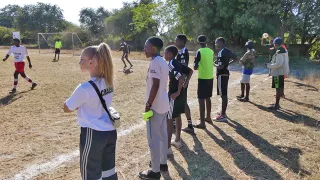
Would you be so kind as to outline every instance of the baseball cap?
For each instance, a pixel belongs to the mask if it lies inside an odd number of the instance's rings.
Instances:
[[[278,37],[274,39],[273,43],[279,45],[281,45],[283,41],[282,38]]]

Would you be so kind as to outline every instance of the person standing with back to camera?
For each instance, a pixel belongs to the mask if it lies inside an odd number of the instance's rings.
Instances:
[[[110,105],[111,105],[113,94],[114,69],[110,47],[106,44],[103,43],[98,46],[91,46],[84,49],[81,54],[80,67],[83,72],[89,73],[90,77],[90,82],[85,82],[79,85],[74,91],[70,98],[64,103],[64,112],[71,112],[77,110],[77,115],[78,123],[81,128],[80,141],[80,164],[81,176],[83,180],[95,180],[99,179],[106,180],[116,180],[118,179],[115,167],[115,157],[117,134],[116,130],[107,112],[103,107],[98,95],[94,88],[90,83],[94,83],[100,91],[103,99],[109,109]]]

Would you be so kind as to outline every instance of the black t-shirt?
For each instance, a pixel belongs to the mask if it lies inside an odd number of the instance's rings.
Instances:
[[[187,66],[188,66],[189,62],[189,53],[186,47],[182,48],[179,52],[177,56],[177,61],[181,63],[182,65]]]
[[[120,44],[120,50],[124,51],[122,52],[125,53],[129,53],[130,52],[130,48],[128,44],[125,42],[124,42]]]
[[[171,94],[174,93],[178,91],[179,82],[179,78],[185,74],[189,74],[190,70],[191,69],[187,67],[182,65],[175,59],[173,59],[168,63],[169,71],[169,92],[167,93]]]
[[[229,75],[229,73],[228,66],[231,60],[235,60],[237,56],[237,55],[232,52],[232,51],[225,47],[224,49],[223,47],[223,49],[219,51],[217,59],[215,62],[216,65],[222,65],[224,66],[223,69],[218,69],[217,67],[217,73],[215,74],[220,75],[225,74]]]

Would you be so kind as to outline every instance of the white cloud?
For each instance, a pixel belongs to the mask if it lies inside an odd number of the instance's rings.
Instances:
[[[16,4],[22,6],[26,4],[35,4],[38,2],[54,4],[58,5],[59,7],[63,9],[64,13],[65,19],[74,23],[79,24],[79,13],[82,8],[89,7],[96,8],[101,6],[108,9],[109,10],[121,8],[123,4],[123,2],[131,2],[135,0],[82,0],[78,1],[60,0],[11,0],[10,2],[11,6],[12,4]],[[0,8],[4,7],[4,6],[8,5],[8,1],[2,0],[0,2]]]

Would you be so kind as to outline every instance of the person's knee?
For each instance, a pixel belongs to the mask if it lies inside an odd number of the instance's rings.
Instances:
[[[26,74],[23,72],[21,73],[20,73],[23,78],[26,78]]]
[[[14,76],[15,79],[18,79],[19,72],[15,71]]]
[[[228,100],[228,96],[221,96],[223,102],[227,102]]]

